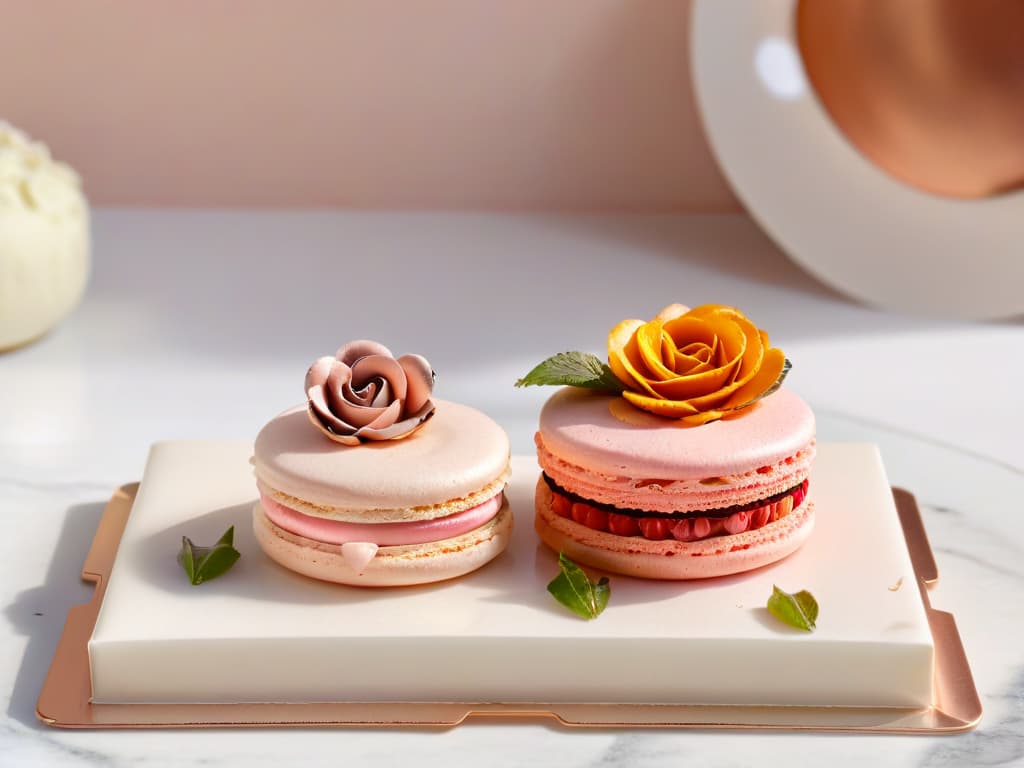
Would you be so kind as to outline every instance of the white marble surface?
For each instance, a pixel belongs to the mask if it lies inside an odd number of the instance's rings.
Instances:
[[[1024,323],[977,324],[898,315],[851,304],[801,273],[743,217],[578,218],[306,213],[287,214],[100,211],[95,220],[95,272],[84,304],[61,329],[32,346],[0,356],[0,509],[9,526],[0,549],[0,766],[387,764],[414,759],[419,766],[493,764],[542,766],[781,765],[827,762],[831,765],[1011,765],[1024,763],[1024,528],[1018,519],[1024,494]],[[602,352],[606,329],[626,315],[647,316],[670,301],[735,303],[769,331],[795,364],[789,383],[815,407],[822,439],[877,441],[892,481],[918,494],[942,575],[932,603],[955,612],[986,710],[981,728],[968,735],[941,738],[709,732],[571,731],[543,723],[471,723],[447,732],[347,730],[64,732],[37,725],[33,708],[68,607],[89,597],[77,577],[103,503],[115,486],[139,477],[149,443],[162,438],[250,437],[266,418],[302,397],[301,380],[308,362],[351,337],[376,336],[403,350],[425,350],[439,372],[438,393],[485,409],[509,430],[515,452],[527,452],[543,390],[513,390],[509,384],[545,354],[572,347]]]

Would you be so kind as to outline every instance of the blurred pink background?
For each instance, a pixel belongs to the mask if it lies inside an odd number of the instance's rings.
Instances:
[[[32,0],[3,0],[0,39],[6,65],[0,68],[0,116],[49,143],[55,155],[79,169],[93,204],[120,205],[338,207],[671,212],[738,209],[711,156],[696,113],[688,70],[689,0],[293,0]]]

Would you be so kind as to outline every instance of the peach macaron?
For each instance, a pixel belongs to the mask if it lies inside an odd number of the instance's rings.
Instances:
[[[809,406],[785,388],[763,399],[741,418],[720,420],[692,428],[637,411],[627,423],[614,415],[614,399],[566,388],[553,395],[542,409],[536,442],[542,473],[537,485],[535,526],[542,541],[580,562],[621,574],[658,579],[698,579],[750,570],[780,560],[801,546],[813,530],[813,508],[808,496],[808,475],[814,455],[815,421]]]
[[[651,321],[623,320],[608,333],[608,365],[588,353],[566,352],[546,359],[517,384],[567,384],[543,406],[536,436],[537,455],[542,472],[535,493],[535,527],[542,541],[576,561],[613,572],[651,579],[701,579],[746,571],[778,561],[801,547],[813,529],[813,506],[808,496],[810,471],[815,453],[815,421],[812,411],[797,395],[781,386],[791,364],[765,333],[735,307],[710,304],[691,309],[675,303],[661,310]]]

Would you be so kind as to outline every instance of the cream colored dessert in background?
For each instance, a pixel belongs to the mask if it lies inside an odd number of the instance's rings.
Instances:
[[[34,340],[51,329],[76,306],[85,288],[90,265],[89,210],[78,177],[70,167],[52,159],[46,146],[31,139],[12,126],[0,120],[0,350],[15,347]]]

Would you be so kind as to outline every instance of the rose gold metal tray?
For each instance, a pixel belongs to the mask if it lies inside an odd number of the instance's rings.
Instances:
[[[568,727],[668,727],[679,728],[816,730],[881,733],[955,733],[973,729],[981,718],[981,705],[953,615],[931,608],[927,589],[938,580],[938,572],[916,502],[910,493],[894,488],[894,497],[935,644],[935,677],[933,706],[920,709],[821,707],[766,707],[618,704],[429,703],[201,704],[92,704],[87,646],[104,596],[107,581],[138,485],[123,485],[108,502],[83,567],[82,579],[96,585],[91,602],[71,608],[37,705],[37,717],[47,725],[68,728],[131,728],[317,726],[381,726],[449,728],[472,718],[503,718],[510,722],[548,718]]]

